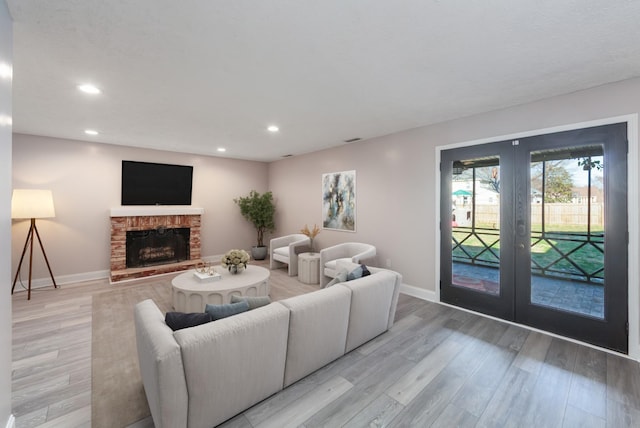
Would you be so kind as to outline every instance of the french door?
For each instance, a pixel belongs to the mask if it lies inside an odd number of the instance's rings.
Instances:
[[[628,353],[627,202],[627,124],[621,123],[441,151],[441,301],[566,336],[624,353]]]

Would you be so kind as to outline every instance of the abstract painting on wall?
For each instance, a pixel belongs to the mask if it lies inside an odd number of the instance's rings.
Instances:
[[[356,206],[356,172],[355,170],[342,172],[326,173],[322,175],[322,185],[323,199],[322,203],[323,215],[323,228],[355,232]]]

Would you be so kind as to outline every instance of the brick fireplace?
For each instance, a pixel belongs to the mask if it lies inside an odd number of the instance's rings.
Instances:
[[[201,215],[204,209],[192,207],[120,207],[111,209],[111,256],[110,260],[111,280],[113,282],[184,270],[188,269],[201,262]],[[137,232],[146,231],[164,233],[164,230],[179,230],[188,229],[188,248],[186,252],[188,259],[179,261],[170,259],[166,261],[144,266],[132,267],[127,267],[127,232]]]

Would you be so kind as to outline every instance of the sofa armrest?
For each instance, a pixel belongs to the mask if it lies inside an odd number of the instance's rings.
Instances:
[[[351,307],[348,332],[345,352],[349,352],[354,349],[384,332],[392,325],[397,303],[397,298],[395,294],[397,287],[397,273],[389,271],[378,271],[368,276],[339,284],[351,289]]]
[[[163,314],[152,300],[148,299],[137,304],[134,309],[134,317],[139,365],[145,392],[155,427],[160,428],[168,428],[187,425],[188,397],[180,347],[174,337],[173,332],[165,323]]]
[[[387,269],[374,267],[368,267],[371,274],[379,272],[389,272],[395,275],[395,280],[392,299],[389,313],[388,326],[388,330],[392,327],[395,321],[395,315],[401,286],[403,282],[403,276],[399,273],[395,271]]]

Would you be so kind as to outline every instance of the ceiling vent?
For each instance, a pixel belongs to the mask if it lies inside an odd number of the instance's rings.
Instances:
[[[355,138],[351,138],[351,139],[344,140],[345,143],[350,143],[355,142],[361,140],[360,136]]]

